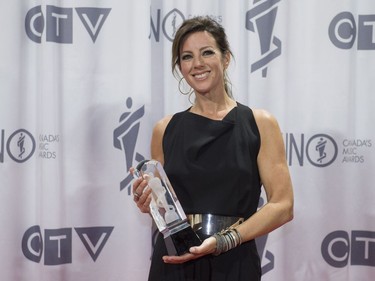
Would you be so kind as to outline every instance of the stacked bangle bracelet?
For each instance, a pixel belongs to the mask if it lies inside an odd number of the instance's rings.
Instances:
[[[240,234],[236,228],[229,228],[213,235],[213,236],[216,240],[216,247],[215,251],[213,255],[217,256],[234,248],[242,244],[242,239]]]

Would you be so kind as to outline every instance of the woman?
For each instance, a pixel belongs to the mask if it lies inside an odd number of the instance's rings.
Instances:
[[[232,97],[226,74],[232,55],[224,30],[218,23],[207,17],[195,17],[184,22],[177,31],[172,48],[172,69],[175,74],[179,73],[191,88],[195,96],[195,101],[189,109],[164,118],[154,126],[151,144],[151,157],[163,164],[164,168],[184,210],[191,217],[200,217],[202,221],[209,216],[216,221],[228,221],[226,227],[238,222],[226,231],[211,233],[204,226],[198,232],[203,242],[200,246],[190,247],[190,252],[180,256],[168,256],[162,236],[159,236],[155,246],[148,280],[228,280],[232,281],[239,280],[255,281],[261,279],[261,266],[254,239],[271,231],[291,220],[293,216],[293,196],[292,185],[286,161],[282,136],[277,122],[273,116],[263,110],[249,108],[235,101]],[[146,181],[139,178],[133,182],[134,200],[141,211],[148,214],[151,197]],[[258,203],[262,184],[267,196],[267,204],[257,211]]]

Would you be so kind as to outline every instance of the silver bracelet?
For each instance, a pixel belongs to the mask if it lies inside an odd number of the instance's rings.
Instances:
[[[213,235],[213,236],[216,240],[216,248],[213,254],[215,256],[217,256],[234,248],[242,244],[242,238],[240,234],[236,228],[231,228],[222,231]]]

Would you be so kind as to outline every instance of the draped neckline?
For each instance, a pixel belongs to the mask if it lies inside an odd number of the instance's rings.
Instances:
[[[224,115],[222,119],[215,119],[202,115],[195,113],[190,111],[192,107],[189,107],[186,111],[186,113],[193,117],[202,118],[203,120],[207,120],[215,122],[223,122],[228,121],[232,123],[234,121],[233,116],[237,110],[238,106],[238,104],[236,101],[236,106],[235,106],[226,113],[226,115]]]

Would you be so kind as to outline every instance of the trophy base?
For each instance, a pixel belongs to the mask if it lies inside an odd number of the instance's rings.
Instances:
[[[189,248],[195,246],[199,246],[202,242],[198,236],[190,226],[189,224],[187,227],[180,230],[166,237],[164,237],[164,239],[168,253],[171,256],[182,255],[189,252]]]

